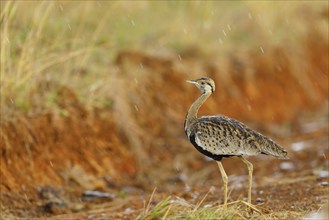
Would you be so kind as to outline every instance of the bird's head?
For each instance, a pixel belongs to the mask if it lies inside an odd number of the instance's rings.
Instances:
[[[194,80],[187,80],[188,84],[189,83],[195,84],[197,88],[201,91],[202,94],[207,93],[211,93],[215,91],[215,85],[214,81],[210,78],[206,77],[204,77]]]

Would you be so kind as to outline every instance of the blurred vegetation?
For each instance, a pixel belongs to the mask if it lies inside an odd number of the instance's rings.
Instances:
[[[74,90],[86,106],[96,106],[107,107],[111,106],[111,98],[109,94],[109,86],[116,76],[110,70],[114,68],[112,64],[119,51],[126,50],[135,50],[153,54],[165,55],[169,53],[181,53],[187,49],[194,49],[204,54],[213,54],[225,56],[229,53],[243,54],[247,49],[258,53],[267,51],[268,47],[283,45],[299,53],[302,36],[310,26],[325,36],[328,32],[328,25],[326,18],[328,1],[263,2],[245,1],[230,2],[224,1],[191,2],[179,1],[158,2],[146,1],[135,2],[117,1],[79,2],[57,1],[1,1],[1,115],[11,115],[17,112],[26,112],[30,113],[57,108],[56,98],[56,89],[58,85],[67,85]]]

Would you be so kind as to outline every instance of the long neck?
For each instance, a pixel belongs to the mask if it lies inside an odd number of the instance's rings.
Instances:
[[[211,94],[211,92],[205,92],[192,104],[188,111],[187,116],[186,114],[185,125],[185,131],[197,118],[197,114],[200,107],[207,99]]]

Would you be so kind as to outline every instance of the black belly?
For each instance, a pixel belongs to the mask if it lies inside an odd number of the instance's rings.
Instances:
[[[223,159],[221,158],[227,157],[231,157],[235,155],[217,155],[210,152],[206,150],[205,150],[201,147],[195,142],[195,135],[191,134],[189,138],[190,141],[198,151],[206,156],[211,158],[217,161],[221,161]]]

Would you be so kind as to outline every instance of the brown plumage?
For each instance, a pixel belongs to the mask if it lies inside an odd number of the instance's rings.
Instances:
[[[204,116],[200,118],[197,117],[197,113],[200,107],[215,90],[215,85],[213,80],[206,77],[200,78],[201,79],[186,81],[195,84],[200,90],[202,94],[191,106],[186,116],[184,126],[187,137],[199,152],[217,161],[224,183],[224,203],[226,206],[227,200],[227,176],[221,162],[222,158],[227,157],[237,156],[247,165],[249,173],[249,181],[248,202],[251,203],[251,188],[253,165],[242,156],[249,156],[263,154],[273,156],[282,159],[288,159],[287,151],[282,147],[269,138],[251,129],[242,123],[234,119],[224,116]]]

